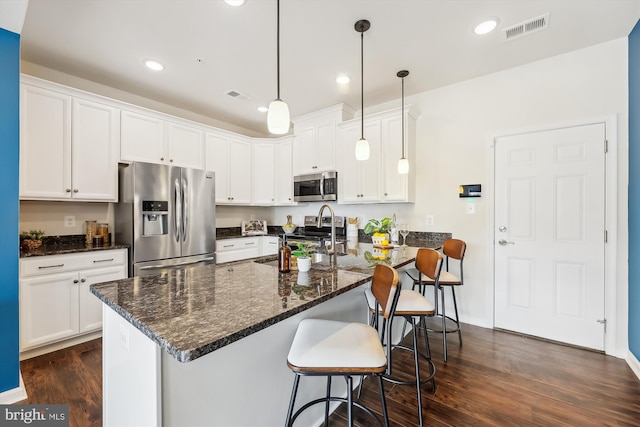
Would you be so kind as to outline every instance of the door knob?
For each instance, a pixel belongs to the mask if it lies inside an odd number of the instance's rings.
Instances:
[[[498,244],[502,246],[505,246],[509,244],[514,244],[512,245],[516,244],[513,242],[509,242],[504,239],[502,239],[498,241]]]

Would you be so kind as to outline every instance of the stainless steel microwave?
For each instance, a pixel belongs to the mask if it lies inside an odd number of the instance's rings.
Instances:
[[[294,201],[298,202],[319,201],[337,201],[337,171],[329,171],[313,174],[294,176]]]

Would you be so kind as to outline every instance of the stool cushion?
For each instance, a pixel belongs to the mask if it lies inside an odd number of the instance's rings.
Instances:
[[[291,369],[298,372],[352,372],[356,373],[363,372],[377,373],[385,371],[387,361],[386,356],[376,330],[368,325],[361,323],[351,323],[318,319],[304,319],[299,324],[288,355],[288,364]]]
[[[415,315],[433,315],[435,310],[434,305],[418,292],[411,290],[403,289],[400,294],[396,309],[395,314],[400,315],[406,315],[410,314]],[[369,309],[372,313],[375,309],[375,300],[371,291],[367,288],[365,291],[365,295]]]
[[[457,285],[461,284],[459,278],[453,274],[447,271],[441,271],[440,275],[439,284],[442,285]],[[419,272],[416,268],[410,268],[412,269],[407,269],[406,273],[414,282],[418,282]],[[422,275],[422,282],[426,284],[433,284],[434,280],[430,278],[425,275]]]
[[[413,315],[417,316],[422,315],[433,315],[435,310],[434,305],[424,297],[421,293],[411,290],[402,289],[400,294],[395,313],[397,315]]]

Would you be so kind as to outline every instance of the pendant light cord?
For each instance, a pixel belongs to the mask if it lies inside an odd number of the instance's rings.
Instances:
[[[404,76],[402,79],[402,157],[404,160],[405,156],[405,127],[404,120],[405,122],[404,107]]]
[[[277,0],[277,99],[280,100],[280,0]]]
[[[363,94],[364,88],[363,80],[364,78],[363,55],[363,40],[364,32],[361,32],[361,139],[364,139],[364,98]]]

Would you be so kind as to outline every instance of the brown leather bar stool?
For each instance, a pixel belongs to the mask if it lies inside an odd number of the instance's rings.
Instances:
[[[431,325],[429,330],[443,334],[443,353],[444,361],[447,361],[447,334],[457,332],[460,345],[462,345],[461,327],[460,325],[455,290],[455,286],[463,286],[463,262],[466,250],[466,243],[458,239],[446,239],[443,245],[443,252],[445,259],[445,271],[442,271],[438,281],[431,278],[427,275],[420,278],[417,269],[409,269],[406,273],[413,281],[413,288],[418,287],[424,296],[426,286],[434,286],[434,301],[436,309],[436,316],[441,318],[441,326]],[[444,288],[451,288],[455,314],[455,318],[446,315],[445,298]],[[449,271],[449,262],[450,258],[459,261],[459,267],[460,277],[456,276]],[[440,296],[440,301],[438,301],[438,293]]]
[[[286,422],[287,427],[292,426],[298,416],[309,407],[319,403],[325,402],[325,418],[324,425],[328,426],[329,414],[329,402],[336,401],[347,403],[348,419],[349,426],[353,426],[353,406],[363,410],[381,425],[389,426],[382,376],[387,370],[387,358],[376,329],[366,324],[317,319],[305,319],[300,322],[293,340],[287,360],[288,367],[294,372],[295,376]],[[397,270],[385,265],[377,265],[372,280],[371,290],[376,302],[377,313],[387,319],[392,317],[399,298]],[[383,420],[383,424],[372,410],[353,400],[353,376],[374,375],[378,380]],[[295,400],[301,376],[327,376],[326,396],[306,403],[294,413]],[[335,376],[343,376],[347,384],[347,397],[331,396],[331,379]]]
[[[431,359],[426,323],[426,318],[435,315],[435,306],[420,293],[414,290],[402,289],[400,294],[394,314],[390,319],[383,318],[380,340],[384,342],[385,333],[387,338],[387,357],[389,367],[384,377],[386,381],[396,384],[416,386],[419,418],[419,426],[423,425],[421,390],[421,385],[427,382],[431,382],[433,391],[435,388],[435,367]],[[442,254],[432,249],[420,248],[416,256],[417,277],[422,278],[423,276],[434,277],[437,284],[442,266]],[[393,365],[392,360],[392,350],[396,348],[413,352],[414,358],[415,380],[409,381],[400,380],[392,376]],[[404,328],[398,344],[392,344],[391,333],[394,319],[399,316],[412,326],[413,347],[405,346],[402,342],[404,335]],[[371,315],[370,322],[375,328],[379,329],[378,320],[379,316],[376,310],[375,300],[371,296],[371,292],[365,288],[365,294]],[[429,373],[425,378],[421,377],[419,364],[421,356],[429,363]],[[422,330],[426,353],[421,354],[418,347],[418,332]]]

